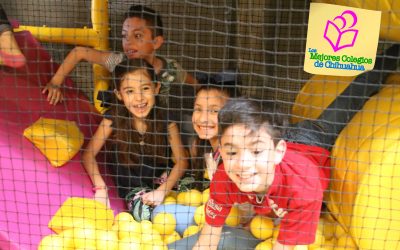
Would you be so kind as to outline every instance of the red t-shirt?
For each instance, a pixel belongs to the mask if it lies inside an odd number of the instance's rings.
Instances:
[[[263,215],[269,215],[272,211],[268,201],[271,200],[281,208],[288,212],[281,221],[280,230],[278,240],[281,244],[288,245],[306,245],[314,242],[316,229],[318,224],[323,197],[323,192],[327,188],[329,180],[329,168],[330,164],[329,151],[319,147],[293,143],[287,143],[287,151],[281,163],[276,166],[274,180],[267,192],[263,200],[258,204],[255,193],[247,193],[241,192],[238,188],[229,178],[225,171],[223,163],[219,165],[210,186],[210,197],[205,209],[206,221],[209,225],[217,227],[223,226],[226,218],[229,213],[231,208],[234,203],[251,203],[254,207],[255,213]]]

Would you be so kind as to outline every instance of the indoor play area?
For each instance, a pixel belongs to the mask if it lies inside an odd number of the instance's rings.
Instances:
[[[317,211],[312,211],[315,221],[302,220],[311,231],[311,241],[305,236],[299,241],[285,244],[284,236],[296,234],[296,222],[287,219],[291,212],[295,213],[293,197],[276,197],[277,210],[270,202],[268,210],[274,218],[257,213],[263,198],[250,208],[238,205],[239,199],[225,198],[233,203],[222,222],[221,240],[200,249],[327,249],[400,249],[400,51],[400,0],[298,0],[276,1],[248,0],[163,0],[157,1],[135,0],[1,0],[4,15],[0,18],[0,250],[99,249],[191,249],[202,240],[215,215],[210,209],[226,211],[213,201],[222,192],[213,181],[228,158],[220,144],[224,134],[209,139],[207,132],[221,130],[221,124],[206,128],[207,144],[195,144],[202,139],[200,126],[196,127],[195,112],[202,112],[198,105],[199,95],[211,89],[210,84],[222,89],[228,88],[224,98],[235,100],[240,90],[241,97],[259,104],[261,109],[278,108],[289,121],[292,127],[321,119],[337,119],[337,123],[330,124],[338,133],[320,133],[334,140],[328,146],[329,160],[315,164],[325,167],[319,194],[302,199],[319,200]],[[150,63],[148,54],[139,56],[141,64],[152,69],[143,73],[153,85],[140,88],[141,104],[129,108],[123,92],[118,86],[130,81],[126,75],[145,70],[120,73],[133,65],[143,47],[155,60]],[[127,20],[140,20],[153,11],[163,20],[134,29]],[[160,187],[165,185],[168,190],[159,201],[145,196],[154,191],[147,186],[148,180]],[[325,129],[324,125],[298,129],[295,138],[303,139],[307,133]],[[141,17],[132,17],[127,14],[132,6],[146,6]],[[154,164],[151,174],[144,169],[132,170],[124,165],[145,165]],[[207,110],[205,118],[216,117],[221,107]],[[306,197],[307,187],[301,185],[297,187],[300,197]],[[121,118],[118,106],[125,105],[127,118]],[[143,120],[136,117],[150,105],[149,112]],[[146,30],[153,32],[151,42],[144,42]],[[296,174],[307,180],[308,170],[303,169]],[[137,127],[138,121],[146,121],[143,134]],[[282,216],[280,202],[285,199],[288,205]],[[356,99],[354,106],[343,103],[350,98]],[[128,145],[136,136],[141,140],[135,145]],[[128,48],[130,39],[136,39],[137,45]],[[325,115],[327,110],[335,111],[335,117]],[[338,14],[333,14],[330,7],[339,9]],[[155,155],[145,153],[153,147]],[[159,26],[163,32],[154,36]],[[306,68],[306,60],[311,60],[310,67]],[[143,94],[150,89],[155,95]],[[314,30],[315,26],[323,30],[319,33]],[[184,170],[179,177],[176,170]],[[286,228],[292,228],[293,232],[285,232]],[[125,154],[122,149],[132,150]]]

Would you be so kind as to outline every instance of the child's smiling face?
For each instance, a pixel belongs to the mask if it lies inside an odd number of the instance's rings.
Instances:
[[[155,104],[155,97],[159,91],[159,85],[152,82],[147,72],[143,69],[140,69],[133,72],[125,74],[122,79],[120,89],[116,93],[119,100],[123,102],[127,109],[137,118],[141,119],[146,118],[154,106]]]
[[[203,89],[197,93],[195,102],[194,107],[194,111],[192,115],[192,121],[194,129],[200,139],[204,139],[208,140],[213,139],[217,139],[218,131],[218,114],[219,110],[223,107],[226,102],[228,98],[227,94],[221,91],[214,89]]]
[[[260,127],[259,131],[253,131],[242,124],[236,124],[227,128],[224,132],[221,138],[221,155],[225,166],[225,170],[229,177],[237,186],[243,192],[265,193],[269,188],[273,182],[275,174],[275,166],[281,162],[286,148],[285,142],[281,139],[275,147],[273,140],[264,127]]]

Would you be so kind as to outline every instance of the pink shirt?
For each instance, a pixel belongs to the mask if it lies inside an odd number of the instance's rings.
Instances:
[[[234,203],[251,203],[254,207],[254,209],[257,214],[265,215],[274,214],[269,205],[269,199],[283,209],[288,212],[281,221],[280,231],[278,240],[281,244],[288,245],[306,245],[314,242],[316,229],[318,224],[324,191],[327,187],[329,182],[329,168],[330,164],[329,151],[319,147],[302,144],[287,143],[287,151],[281,163],[276,166],[274,180],[262,201],[257,202],[255,193],[243,193],[238,188],[229,178],[224,169],[223,162],[219,165],[211,183],[210,190],[210,198],[205,208],[206,220],[209,225],[217,227],[223,226],[225,219],[229,213],[231,208]]]

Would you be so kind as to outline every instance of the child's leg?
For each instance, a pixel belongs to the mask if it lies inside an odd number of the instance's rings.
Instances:
[[[343,92],[342,94],[335,99],[333,103],[326,108],[317,120],[306,120],[290,126],[285,135],[285,139],[289,141],[310,145],[314,145],[323,147],[329,150],[333,146],[338,135],[352,118],[363,106],[370,96],[378,92],[387,76],[397,68],[399,61],[399,55],[400,45],[396,44],[387,49],[382,55],[378,55],[374,69],[358,76]]]
[[[16,68],[25,65],[26,60],[19,47],[12,32],[12,28],[7,18],[7,16],[3,8],[0,3],[0,65],[3,65]]]

